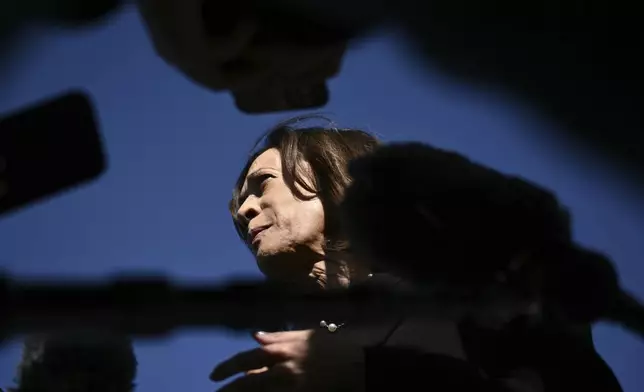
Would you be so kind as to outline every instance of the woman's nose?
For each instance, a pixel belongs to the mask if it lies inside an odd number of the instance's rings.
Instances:
[[[245,222],[247,224],[255,217],[260,214],[259,202],[257,198],[253,196],[249,196],[240,207],[237,212],[237,216],[238,220]]]

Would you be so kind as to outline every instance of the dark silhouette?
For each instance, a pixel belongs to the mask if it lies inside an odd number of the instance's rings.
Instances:
[[[264,32],[260,45],[291,44],[296,52],[301,44],[310,47],[354,39],[387,22],[398,24],[409,32],[409,40],[417,43],[417,52],[427,63],[428,68],[436,68],[460,81],[507,92],[533,105],[539,112],[556,120],[573,139],[591,147],[639,174],[644,173],[644,119],[641,109],[644,105],[642,71],[644,64],[640,52],[644,43],[644,37],[639,30],[640,21],[633,2],[621,1],[609,7],[604,2],[567,0],[526,3],[499,1],[483,6],[479,2],[465,1],[461,2],[405,0],[395,2],[354,0],[328,1],[311,0],[298,2],[256,1],[231,4],[213,11],[207,6],[212,0],[203,2],[204,35],[223,36],[231,32],[241,16],[252,16],[260,21]],[[0,13],[0,43],[10,41],[18,27],[35,19],[69,27],[87,25],[106,18],[122,6],[123,1],[105,0],[87,3],[76,0],[53,0],[49,2],[26,2],[19,7],[3,7]],[[315,83],[307,105],[326,105],[326,89],[322,80]],[[227,65],[231,71],[244,72],[249,65],[243,61],[232,61]],[[289,110],[274,101],[272,110]],[[241,107],[253,103],[241,100]]]
[[[585,249],[572,241],[569,213],[552,193],[519,177],[509,176],[475,163],[456,153],[417,143],[402,143],[385,146],[351,164],[350,171],[354,181],[347,191],[343,206],[345,225],[354,252],[417,283],[436,289],[443,300],[461,304],[470,301],[477,307],[488,298],[492,304],[505,302],[495,293],[504,292],[527,300],[534,299],[542,302],[543,314],[539,317],[550,317],[564,322],[587,323],[603,320],[615,322],[644,337],[644,307],[620,287],[617,274],[610,260],[597,252]]]
[[[107,160],[92,100],[84,91],[73,90],[48,99],[0,119],[0,217],[17,211],[34,203],[61,193],[99,178],[107,168]]]
[[[120,336],[95,332],[69,332],[63,334],[34,335],[27,338],[24,344],[22,359],[18,369],[17,386],[12,392],[133,392],[137,364],[131,341]]]

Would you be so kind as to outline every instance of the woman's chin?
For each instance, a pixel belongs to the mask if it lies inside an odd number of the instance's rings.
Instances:
[[[279,260],[284,258],[284,251],[277,247],[273,247],[269,244],[265,244],[259,241],[254,248],[255,257],[258,261],[258,263],[267,264],[269,263],[274,264],[279,262]]]

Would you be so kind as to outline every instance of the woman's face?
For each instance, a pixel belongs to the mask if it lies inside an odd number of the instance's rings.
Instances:
[[[281,153],[276,149],[269,149],[257,157],[248,170],[241,192],[243,202],[237,212],[239,218],[247,223],[249,245],[255,255],[260,270],[269,277],[299,280],[310,275],[312,266],[323,258],[324,211],[320,199],[298,187],[299,191],[305,196],[304,200],[297,198],[285,182],[281,164]]]

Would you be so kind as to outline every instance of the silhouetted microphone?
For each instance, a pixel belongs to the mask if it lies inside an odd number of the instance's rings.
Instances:
[[[82,329],[113,331],[137,338],[146,337],[158,338],[183,328],[217,328],[243,332],[262,329],[267,325],[282,325],[289,322],[297,324],[307,322],[321,314],[335,313],[340,318],[352,318],[377,321],[405,308],[409,311],[446,317],[448,310],[434,304],[426,295],[410,290],[398,290],[366,287],[347,290],[313,290],[304,292],[264,281],[250,280],[238,280],[223,284],[177,285],[162,276],[143,276],[113,279],[106,282],[73,281],[60,279],[41,281],[16,280],[0,274],[0,303],[3,310],[0,314],[0,339],[20,334]]]
[[[43,101],[0,118],[0,216],[16,211],[24,207],[98,178],[106,170],[106,161],[93,105],[88,95],[80,91],[71,91]]]

